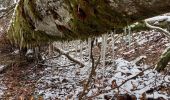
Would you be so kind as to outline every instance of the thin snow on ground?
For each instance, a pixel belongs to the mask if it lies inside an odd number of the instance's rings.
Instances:
[[[80,55],[83,54],[83,61],[82,61],[86,66],[80,69],[78,65],[71,62],[64,56],[58,57],[60,58],[53,59],[45,63],[48,65],[52,65],[51,67],[47,67],[44,72],[44,76],[37,82],[35,94],[40,95],[44,95],[42,96],[46,99],[64,99],[68,98],[73,99],[78,99],[78,97],[83,89],[83,84],[87,82],[86,81],[90,72],[91,68],[89,66],[88,50],[86,49],[84,50],[79,52],[75,52],[77,53],[72,56],[80,61],[81,61]],[[150,67],[150,66],[145,64],[141,64],[137,65],[138,61],[142,60],[147,58],[144,54],[130,61],[126,60],[121,57],[116,58],[115,60],[115,64],[106,64],[105,72],[103,73],[103,67],[102,63],[100,64],[99,65],[96,71],[96,76],[93,82],[90,90],[87,94],[88,97],[95,95],[98,91],[103,90],[108,90],[112,88],[112,82],[115,81],[117,85],[119,85],[126,80],[136,75],[142,71]],[[138,99],[139,100],[144,94],[148,97],[156,98],[158,97],[162,97],[168,100],[170,97],[166,92],[160,89],[155,88],[158,87],[167,87],[169,82],[170,82],[170,76],[163,77],[166,76],[160,73],[158,73],[152,69],[149,69],[134,79],[132,79],[128,81],[118,89],[120,90],[115,89],[111,91],[100,95],[92,99],[101,100],[103,100],[105,95],[108,95],[113,96],[117,93],[121,94],[125,94],[126,93],[135,95]],[[141,35],[144,33],[140,32],[139,35],[134,36],[139,46],[140,45],[147,44],[147,42],[154,41],[162,35],[158,32],[152,31],[147,35]],[[130,49],[129,51],[121,53],[125,55],[135,53],[135,49]],[[109,55],[107,58],[106,56],[106,61],[112,61]],[[149,49],[150,50],[155,47],[151,45]],[[163,40],[167,46],[167,40],[166,42],[164,38],[164,40]],[[98,41],[102,42],[101,38],[100,37]],[[104,79],[100,76],[104,75]],[[79,45],[77,48],[81,49]],[[63,49],[67,50],[66,48]],[[118,49],[120,48],[115,48]]]
[[[62,57],[58,59],[54,62],[57,63],[58,61],[58,64],[63,65],[64,65],[64,61],[66,67],[54,66],[46,68],[44,72],[42,73],[45,73],[45,76],[44,76],[39,80],[37,84],[36,93],[44,95],[45,99],[50,99],[48,98],[55,99],[57,98],[55,97],[60,97],[67,98],[64,96],[69,95],[74,95],[72,96],[77,97],[78,94],[82,88],[80,84],[78,84],[79,82],[87,77],[83,75],[83,72],[80,74],[79,66],[75,65],[70,64],[72,63],[66,63],[70,61],[64,57]],[[84,72],[86,72],[85,69]],[[70,65],[72,66],[69,66]]]
[[[80,82],[85,79],[86,79],[88,74],[81,74],[86,72],[85,70],[77,71],[79,68],[75,66],[71,66],[68,68],[59,68],[54,70],[55,66],[54,68],[48,68],[43,72],[47,74],[41,78],[38,82],[37,84],[36,93],[42,95],[47,99],[51,98],[52,99],[56,99],[56,97],[64,99],[71,95],[72,98],[76,99],[81,91],[82,91],[82,86]],[[146,71],[145,70],[144,74],[136,78],[129,81],[120,88],[120,92],[121,94],[126,93],[134,94],[135,95],[139,98],[143,95],[142,94],[154,87],[162,84],[164,85],[169,85],[162,83],[164,76],[151,69]],[[114,73],[106,72],[105,73],[107,81],[104,81],[107,85],[105,89],[110,89],[113,80],[116,80],[117,85],[121,84],[124,80],[128,79],[134,76],[140,72],[144,69],[148,68],[150,66],[144,65],[142,69],[141,66],[136,66],[134,62],[130,62],[121,58],[119,58],[115,60],[117,67]],[[89,91],[88,96],[94,95],[95,93],[98,89],[94,87]],[[163,97],[167,99],[169,99],[168,95],[165,95],[164,92],[160,93],[159,94],[159,95],[153,97]],[[116,91],[110,92],[111,93],[107,93],[107,95],[111,95],[113,96]],[[167,82],[170,82],[170,76],[166,76]],[[158,94],[156,90],[151,94]],[[103,97],[99,97],[102,95],[97,97],[97,99],[101,98],[101,100],[103,99]],[[100,86],[97,82],[94,86]],[[111,78],[108,76],[112,74]],[[102,70],[98,70],[99,73]],[[147,95],[150,96],[150,94]]]
[[[136,55],[133,59],[129,60],[131,57],[130,55],[135,54],[137,48],[132,48],[136,41],[138,45],[142,47],[146,44],[149,45],[148,42],[160,40],[161,34],[158,32],[150,31],[150,33],[146,32],[142,32],[136,33],[137,35],[132,34],[133,38],[131,45],[127,50],[126,46],[128,41],[123,37],[125,44],[122,48],[122,40],[116,41],[114,51],[120,50],[117,54],[113,54],[115,55],[114,59],[115,59],[113,64],[112,56],[113,50],[110,50],[111,45],[106,45],[106,50],[105,55],[106,53],[105,66],[105,70],[103,70],[103,64],[101,60],[96,71],[96,75],[93,79],[90,85],[90,90],[87,94],[88,97],[95,95],[97,92],[105,90],[110,90],[110,91],[97,96],[92,99],[97,100],[103,100],[104,96],[108,95],[113,97],[117,94],[124,94],[126,93],[135,95],[139,100],[144,94],[148,97],[156,98],[158,97],[162,97],[168,100],[170,97],[168,93],[161,87],[168,87],[170,82],[170,76],[159,73],[152,69],[149,69],[134,79],[129,80],[118,89],[111,90],[113,88],[113,81],[119,86],[123,82],[132,77],[136,75],[142,71],[150,67],[151,66],[140,61],[149,57],[144,53]],[[73,100],[71,99],[77,100],[89,76],[91,69],[91,63],[89,63],[89,43],[83,42],[80,46],[80,41],[78,41],[78,45],[74,45],[75,40],[70,43],[61,43],[55,44],[63,50],[63,52],[68,54],[72,57],[86,65],[82,68],[76,63],[71,61],[66,57],[64,55],[58,56],[58,53],[54,52],[55,58],[45,61],[44,65],[46,65],[45,69],[41,71],[42,77],[38,79],[35,85],[35,89],[34,96],[37,97],[41,95],[45,100],[68,99]],[[155,54],[151,52],[159,45],[159,43],[151,45],[147,48],[149,53]],[[6,88],[4,84],[0,83],[0,98],[3,94],[3,90]],[[166,38],[161,41],[166,47],[168,45],[168,41]],[[96,47],[94,51],[94,56],[101,55],[96,51],[101,51]],[[128,59],[124,59],[123,55],[128,55],[127,57]],[[98,41],[102,44],[102,41],[100,37]],[[27,54],[29,55],[33,51],[28,51]],[[43,59],[48,59],[48,56],[44,56]],[[0,76],[0,81],[2,80],[2,76]],[[28,77],[36,77],[34,75]],[[19,51],[15,51],[16,54]],[[0,66],[0,68],[4,66]],[[118,55],[120,56],[115,56]]]
[[[162,35],[161,34],[160,32],[157,32],[155,30],[149,31],[147,31],[151,34],[148,35],[143,35],[144,32],[146,34],[146,32],[141,31],[143,32],[139,32],[139,35],[137,35],[134,37],[136,40],[139,46],[140,45],[141,45],[148,42],[153,40],[158,37]]]
[[[125,84],[122,87],[122,88],[127,91],[124,91],[125,94],[128,90],[129,93],[134,94],[139,98],[142,94],[143,93],[150,89],[155,87],[156,86],[161,85],[164,81],[163,79],[164,75],[162,75],[151,69],[146,71],[145,70],[144,74],[135,79],[129,81]],[[141,67],[135,65],[135,64],[122,59],[121,60],[117,60],[119,61],[117,62],[119,66],[117,66],[117,70],[116,71],[120,72],[114,75],[115,77],[111,78],[114,80],[114,79],[119,82],[122,83],[122,81],[128,79],[133,76],[142,71],[141,70]],[[168,95],[163,94],[159,94],[159,96],[161,96],[165,98],[165,97],[168,98]],[[142,68],[143,70],[144,69],[150,66],[148,66],[144,65],[146,66],[142,66],[145,68]],[[168,78],[170,78],[170,76],[165,77]],[[153,93],[157,93],[155,90]],[[127,74],[129,74],[129,76],[125,75]],[[167,81],[170,82],[170,80]],[[123,65],[122,63],[123,61]],[[123,73],[124,75],[122,75]]]

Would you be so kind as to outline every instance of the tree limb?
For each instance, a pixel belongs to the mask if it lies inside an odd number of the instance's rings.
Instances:
[[[89,95],[88,99],[91,99],[102,94],[107,93],[110,91],[118,88],[125,84],[127,82],[133,79],[134,79],[139,76],[147,70],[152,69],[154,67],[150,67],[146,69],[145,69],[139,73],[132,77],[122,82],[120,85],[116,86],[115,87],[108,90],[100,91],[101,92],[94,94],[96,95],[90,96]]]
[[[91,42],[92,46],[91,44],[91,53],[92,67],[91,72],[87,81],[85,85],[84,86],[83,90],[79,97],[79,100],[82,100],[84,96],[88,93],[89,89],[89,84],[91,83],[93,76],[97,73],[95,72],[98,65],[100,61],[100,56],[98,59],[96,65],[95,64],[95,59],[94,61],[92,50],[93,46],[93,42]],[[89,67],[90,67],[90,66],[89,65]]]
[[[170,12],[170,3],[169,5],[170,0],[149,0],[151,1],[145,0],[102,0],[98,1],[94,0],[90,1],[84,0],[75,0],[71,1],[63,0],[58,0],[57,2],[49,0],[20,0],[17,8],[14,15],[14,18],[8,31],[8,37],[12,43],[16,44],[20,44],[21,40],[21,37],[23,37],[23,48],[27,45],[37,46],[34,44],[41,44],[46,43],[50,41],[64,41],[68,40],[69,41],[79,39],[85,40],[89,37],[99,36],[106,33],[114,28],[122,28],[126,26],[145,19],[158,15]]]
[[[145,22],[146,26],[152,29],[155,29],[159,31],[164,34],[164,35],[170,39],[170,32],[169,32],[164,29],[160,27],[150,25],[145,19]]]
[[[62,55],[64,55],[70,60],[78,64],[82,67],[86,66],[81,62],[77,60],[72,57],[67,53],[66,53],[62,50],[54,46],[54,51],[56,51]]]

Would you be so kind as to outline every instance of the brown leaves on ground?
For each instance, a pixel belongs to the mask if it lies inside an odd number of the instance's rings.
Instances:
[[[16,98],[16,99],[18,98],[20,100],[26,100],[23,98],[26,98],[28,100],[30,100],[28,99],[32,97],[30,96],[34,96],[34,91],[36,82],[42,75],[37,72],[44,69],[42,68],[44,67],[37,66],[33,66],[36,64],[32,63],[31,64],[25,63],[19,64],[19,66],[16,62],[16,64],[13,64],[3,76],[4,77],[3,79],[3,83],[6,84],[7,90],[5,90],[5,92],[3,96],[3,99],[7,99],[8,100],[12,98]],[[40,99],[38,100],[42,100],[44,99]]]

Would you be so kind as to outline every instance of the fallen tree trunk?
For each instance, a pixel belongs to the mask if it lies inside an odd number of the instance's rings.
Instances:
[[[8,37],[12,42],[23,47],[35,46],[34,45],[45,43],[51,41],[62,41],[80,39],[86,39],[87,37],[91,37],[101,35],[114,28],[121,28],[138,21],[164,13],[170,12],[170,3],[169,5],[170,0],[149,0],[151,1],[145,0],[20,0],[17,5],[15,11],[10,27],[8,31]]]
[[[148,18],[169,12],[170,12],[170,0],[149,0],[151,1],[145,0],[19,0],[17,6],[16,4],[15,10],[7,35],[10,41],[14,44],[21,47],[30,47],[44,44],[53,41],[69,41],[79,39],[85,39],[91,37],[98,36],[116,28],[117,29],[122,28],[126,26],[145,19]],[[145,20],[150,24],[155,24],[155,20],[153,17],[152,19]],[[139,30],[141,27],[148,28],[143,23],[138,26],[135,26],[134,31],[139,27]],[[158,66],[162,66],[162,61],[165,57],[158,63]],[[163,19],[167,21],[167,18],[161,17]],[[165,59],[169,59],[168,55]],[[157,67],[158,69],[164,67]],[[169,21],[168,23],[169,26]],[[169,16],[168,19],[169,20]]]

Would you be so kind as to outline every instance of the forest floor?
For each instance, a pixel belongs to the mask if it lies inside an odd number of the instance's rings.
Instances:
[[[128,36],[124,36],[118,39],[115,43],[114,52],[112,48],[111,41],[108,41],[106,52],[106,59],[99,62],[97,67],[96,72],[89,86],[89,90],[85,97],[88,100],[110,100],[113,98],[124,98],[128,95],[128,96],[136,98],[139,100],[146,100],[146,98],[159,98],[159,100],[170,100],[170,73],[168,67],[164,72],[158,73],[151,67],[155,66],[157,61],[161,54],[170,44],[167,38],[158,32],[153,30],[151,31],[144,31],[133,34],[129,45]],[[77,59],[85,65],[84,67],[80,67],[79,64],[69,60],[65,55],[59,55],[59,53],[54,51],[53,53],[47,54],[48,50],[41,54],[45,60],[41,62],[32,61],[18,65],[14,62],[5,72],[0,74],[0,99],[5,100],[16,100],[24,98],[27,98],[26,100],[30,100],[28,98],[39,98],[39,100],[53,100],[69,100],[78,99],[82,90],[88,79],[91,69],[89,61],[89,55],[88,46],[86,42],[82,45],[84,49],[80,52],[80,46],[78,47],[79,51],[75,53],[76,44],[74,47],[74,41],[70,45],[68,44],[55,43],[55,47],[60,47],[67,54],[72,55],[73,58]],[[100,54],[100,47],[94,46],[93,51],[93,55],[96,61]],[[5,50],[0,50],[0,60],[6,60],[3,52],[1,52]],[[11,49],[10,57],[18,54],[18,50],[12,51]],[[1,64],[0,69],[6,65]],[[105,61],[105,67],[101,64]],[[113,61],[113,52],[114,54],[114,64]],[[125,100],[130,100],[128,99],[122,99]],[[73,45],[70,47],[68,46]],[[79,56],[84,55],[81,57]]]

